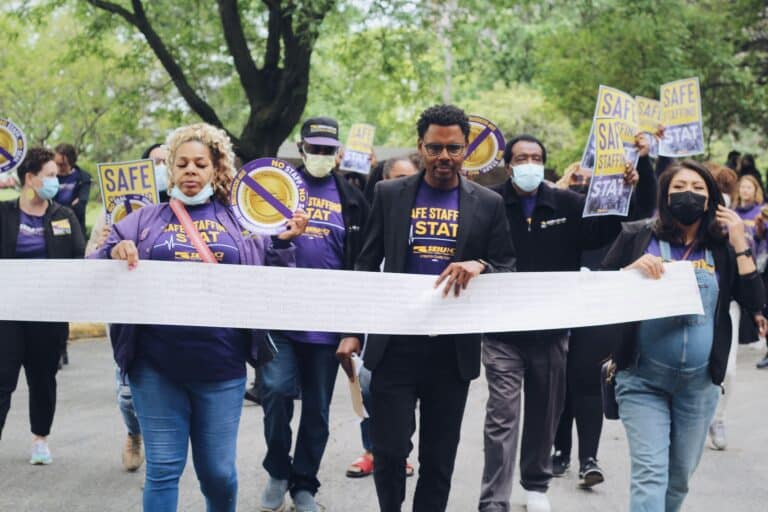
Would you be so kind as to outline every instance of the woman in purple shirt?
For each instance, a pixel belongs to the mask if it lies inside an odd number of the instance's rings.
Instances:
[[[19,181],[23,185],[19,199],[0,202],[0,258],[42,259],[46,258],[65,259],[82,258],[85,243],[81,228],[73,211],[52,201],[58,190],[57,168],[52,151],[41,148],[31,148],[17,170]],[[1,321],[0,326],[0,435],[10,407],[11,395],[16,388],[20,370],[24,366],[29,392],[29,408],[33,444],[30,464],[50,464],[52,459],[47,440],[52,425],[56,402],[56,374],[58,369],[59,349],[68,337],[68,323],[54,322]],[[34,263],[30,262],[30,272],[34,272]],[[44,311],[39,311],[40,316],[44,318]]]
[[[186,462],[187,447],[191,440],[194,465],[209,511],[235,511],[237,497],[236,442],[246,378],[246,362],[265,359],[258,351],[265,341],[260,333],[242,329],[186,326],[131,325],[113,327],[111,332],[116,360],[122,371],[128,374],[135,407],[145,442],[147,468],[143,502],[144,510],[157,512],[177,510],[178,484]],[[197,124],[175,130],[168,139],[170,169],[169,196],[183,205],[217,263],[230,264],[294,266],[295,260],[291,240],[303,233],[308,219],[303,212],[296,213],[282,234],[272,237],[245,238],[227,202],[234,171],[234,157],[229,139],[223,131],[206,124]],[[199,262],[203,259],[169,204],[146,206],[117,223],[99,253],[99,257],[125,260],[134,269],[140,259]]]

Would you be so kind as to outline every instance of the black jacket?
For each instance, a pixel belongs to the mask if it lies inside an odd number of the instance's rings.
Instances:
[[[44,230],[46,245],[47,257],[51,259],[75,259],[84,257],[85,245],[85,240],[80,224],[72,210],[57,203],[50,201],[44,216]],[[19,199],[0,202],[0,258],[16,258],[16,247],[19,230],[20,218]],[[54,235],[51,222],[65,220],[70,223],[70,234]]]
[[[376,187],[371,215],[365,230],[365,241],[355,267],[358,270],[378,272],[383,258],[385,272],[404,272],[406,267],[411,219],[411,212],[419,186],[425,176],[423,171],[415,176],[380,182]],[[515,258],[501,197],[488,189],[462,178],[460,178],[459,223],[455,252],[452,261],[463,261],[481,258],[489,264],[485,272],[515,271]],[[455,335],[456,355],[459,371],[463,379],[470,380],[478,377],[480,368],[480,333]],[[391,337],[391,335],[369,334],[366,344],[364,359],[367,369],[373,370],[381,360]]]
[[[750,311],[761,311],[765,303],[765,289],[757,271],[741,277],[738,273],[736,258],[733,248],[727,242],[710,247],[720,282],[714,325],[714,337],[709,366],[712,381],[718,385],[724,380],[731,341],[731,324],[729,312],[729,305],[732,298]],[[644,254],[650,243],[653,233],[653,221],[639,221],[625,224],[621,233],[611,248],[603,263],[605,270],[618,270],[632,263]],[[638,321],[621,325],[620,340],[613,356],[619,369],[624,369],[635,363],[637,352],[637,333]]]
[[[362,247],[363,241],[363,231],[369,215],[369,206],[362,192],[350,184],[339,173],[333,172],[333,176],[339,194],[346,233],[344,246],[343,265],[343,270],[353,270],[356,259]],[[302,165],[299,170],[306,179],[312,179]]]
[[[73,206],[71,205],[63,205],[73,210],[80,224],[82,232],[85,233],[85,220],[87,205],[90,195],[90,191],[92,183],[92,178],[88,172],[76,166],[74,171],[76,174],[77,178],[74,190],[75,194],[73,199],[79,199],[78,203]]]

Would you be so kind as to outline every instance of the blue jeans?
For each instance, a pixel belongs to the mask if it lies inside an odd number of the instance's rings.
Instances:
[[[178,501],[178,484],[186,463],[188,446],[191,441],[194,466],[209,512],[235,511],[237,498],[236,443],[245,386],[245,378],[214,382],[180,382],[169,379],[145,362],[135,361],[129,373],[134,404],[144,438],[147,469],[143,500],[144,510],[154,512],[176,511]]]
[[[115,372],[116,377],[117,399],[119,408],[122,415],[124,423],[130,435],[137,435],[141,434],[140,426],[138,420],[133,403],[129,380],[127,375],[122,377],[119,367],[116,367]]]
[[[272,478],[288,481],[292,494],[299,490],[306,490],[315,495],[320,485],[317,475],[329,435],[329,410],[338,368],[338,362],[335,356],[336,346],[295,342],[282,335],[272,334],[272,338],[278,350],[276,357],[261,369],[262,406],[264,413],[264,429],[267,451],[263,466]],[[293,459],[290,455],[292,443],[292,433],[290,425],[294,410],[294,400],[301,392],[301,415]]]
[[[671,368],[641,357],[637,366],[618,372],[616,379],[616,392],[620,415],[627,434],[631,458],[630,512],[677,512],[688,492],[688,483],[701,458],[708,428],[716,409],[719,388],[713,384],[707,367],[691,370]]]

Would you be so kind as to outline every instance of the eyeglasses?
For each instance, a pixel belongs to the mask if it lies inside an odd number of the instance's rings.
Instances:
[[[430,143],[428,144],[424,144],[424,148],[429,156],[438,156],[442,154],[443,150],[447,150],[448,154],[451,156],[459,156],[463,154],[465,148],[465,144],[442,144]]]
[[[303,143],[303,151],[308,154],[319,155],[336,155],[338,148],[333,146],[314,145],[307,143]]]

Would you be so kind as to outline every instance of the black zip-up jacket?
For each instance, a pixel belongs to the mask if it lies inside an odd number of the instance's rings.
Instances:
[[[729,306],[732,298],[750,311],[761,311],[765,303],[765,291],[762,280],[756,271],[746,275],[739,275],[735,253],[731,245],[724,242],[710,247],[719,277],[719,290],[714,323],[714,338],[709,363],[709,369],[713,383],[720,385],[724,379],[730,347],[732,327],[729,312]],[[618,270],[634,262],[646,252],[653,234],[653,221],[644,220],[624,224],[622,232],[612,246],[603,263],[605,270]],[[627,368],[636,361],[637,351],[637,330],[639,322],[621,324],[617,334],[620,338],[613,356],[619,370]]]
[[[621,230],[621,223],[627,218],[613,215],[583,218],[586,195],[551,187],[545,184],[539,185],[535,206],[530,224],[525,217],[519,196],[509,179],[491,188],[503,197],[512,240],[517,256],[517,272],[579,271],[584,250],[601,248],[612,242]],[[645,216],[654,210],[656,199],[656,183],[649,157],[639,159],[637,170],[641,178],[635,190],[629,216]],[[494,338],[507,341],[519,340],[521,336],[530,336],[532,332],[500,333],[488,335]],[[538,331],[538,335],[560,334],[566,330]]]
[[[72,210],[57,203],[50,201],[44,216],[44,234],[46,243],[47,257],[51,259],[74,259],[83,258],[85,249],[85,239],[80,224]],[[0,202],[0,258],[12,259],[16,257],[16,248],[20,222],[19,199]],[[52,227],[52,221],[68,220],[70,227],[70,233],[66,234],[54,235]]]

